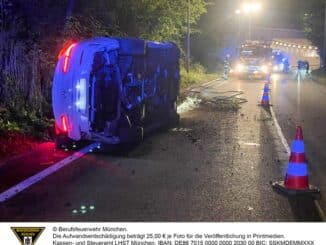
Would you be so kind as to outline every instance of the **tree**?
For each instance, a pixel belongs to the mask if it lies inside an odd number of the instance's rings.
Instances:
[[[325,10],[324,12],[326,2],[323,0],[315,0],[313,1],[305,1],[305,7],[304,5],[305,12],[301,14],[303,26],[304,33],[305,33],[307,38],[315,45],[319,48],[320,51],[323,50],[324,46],[324,41],[325,35],[324,37],[325,31],[324,33],[325,17]],[[322,63],[326,64],[326,57],[322,57],[324,62]],[[323,56],[323,52],[319,52],[321,56]]]
[[[86,0],[80,0],[78,6],[74,9],[76,10],[75,14],[83,16],[91,16],[102,23],[109,28],[123,35],[144,38],[158,41],[165,40],[180,41],[186,32],[187,10],[187,1],[181,0],[123,0],[97,0],[90,3]],[[206,0],[191,0],[190,2],[191,12],[190,21],[194,26],[201,15],[206,12]]]

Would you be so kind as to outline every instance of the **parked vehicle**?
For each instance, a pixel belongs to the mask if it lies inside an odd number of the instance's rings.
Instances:
[[[155,42],[129,38],[108,38],[100,37],[71,44],[62,50],[59,55],[53,81],[52,95],[56,134],[56,146],[65,147],[73,141],[89,140],[109,144],[115,144],[138,141],[142,139],[144,134],[164,126],[176,124],[179,120],[179,116],[176,111],[176,106],[179,90],[179,51],[175,44],[170,42]]]

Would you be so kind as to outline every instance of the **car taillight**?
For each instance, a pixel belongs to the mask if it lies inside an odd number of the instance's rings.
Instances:
[[[61,123],[63,132],[66,133],[68,132],[69,125],[68,124],[68,119],[66,115],[62,115],[61,118]]]
[[[70,129],[70,127],[67,116],[64,113],[62,116],[61,114],[60,120],[60,124],[57,124],[55,121],[55,134],[58,135],[67,135],[67,134]],[[58,125],[62,124],[61,125],[61,126]]]
[[[76,46],[77,43],[74,43],[70,44],[70,45],[66,47],[61,50],[58,56],[59,60],[63,55],[64,57],[64,59],[62,67],[62,70],[65,74],[68,70],[69,64],[71,56],[72,49]]]

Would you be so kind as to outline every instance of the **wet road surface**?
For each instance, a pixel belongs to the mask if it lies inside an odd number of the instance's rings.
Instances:
[[[5,221],[319,221],[320,217],[311,199],[288,199],[274,192],[270,185],[271,181],[281,180],[288,158],[276,131],[275,126],[269,111],[257,105],[261,98],[264,81],[258,80],[251,81],[231,79],[228,81],[215,81],[191,88],[187,94],[190,99],[187,103],[182,105],[181,121],[178,128],[160,132],[145,139],[143,143],[126,152],[114,155],[102,153],[88,154],[0,205],[0,220]],[[291,110],[295,101],[283,99],[284,89],[280,89],[282,82],[271,85],[273,97],[277,93],[273,101],[276,114],[281,117],[280,124],[283,130],[284,124],[283,114],[288,102]],[[292,140],[295,127],[286,126],[289,134],[285,134],[288,141]],[[309,131],[304,124],[305,141]],[[283,86],[293,86],[290,81]],[[310,147],[308,155],[309,161],[311,151]]]
[[[35,150],[31,150],[27,152],[13,157],[7,160],[0,163],[0,174],[1,178],[0,185],[0,193],[17,184],[27,178],[45,169],[64,158],[70,155],[70,153],[60,150],[55,149],[53,142],[47,142],[39,145]]]
[[[303,129],[303,133],[305,145],[306,155],[308,160],[309,176],[310,183],[316,185],[321,191],[322,196],[326,197],[326,153],[325,149],[326,141],[326,86],[313,81],[308,77],[302,77],[302,79],[294,78],[293,75],[283,75],[274,81],[271,89],[273,108],[283,132],[288,142],[291,142],[295,133],[294,129],[296,125],[301,125]],[[319,201],[324,211],[326,209],[326,201]]]

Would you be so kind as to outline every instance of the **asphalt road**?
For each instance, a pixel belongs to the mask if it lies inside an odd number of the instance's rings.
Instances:
[[[326,197],[326,150],[325,152],[326,138],[326,86],[322,84],[315,82],[308,76],[301,76],[301,80],[293,75],[282,75],[272,83],[271,89],[273,108],[283,132],[288,142],[292,141],[295,133],[294,129],[296,125],[301,125],[303,129],[304,139],[306,151],[306,155],[308,160],[309,174],[310,183],[316,185],[321,191],[322,196]],[[320,202],[320,203],[324,211],[326,210],[326,200]]]
[[[227,81],[215,81],[190,89],[184,104],[180,106],[181,120],[179,127],[150,136],[144,142],[130,150],[115,155],[102,153],[88,154],[0,205],[0,221],[7,221],[321,221],[312,198],[289,199],[274,192],[269,182],[283,179],[283,171],[287,163],[287,156],[276,131],[274,123],[269,111],[257,105],[261,99],[264,80],[238,80],[234,78]],[[300,97],[301,105],[310,102],[316,114],[308,106],[305,110],[319,118],[319,124],[315,124],[317,119],[304,118],[304,110],[300,108],[309,160],[312,175],[311,179],[325,192],[325,181],[322,177],[326,166],[320,163],[324,156],[322,150],[322,132],[326,132],[322,125],[323,117],[324,103],[317,104],[318,99],[317,94],[322,97],[323,88],[313,82],[302,83],[300,87],[307,86],[303,91],[311,90],[310,95]],[[289,118],[295,118],[297,100],[292,91],[298,85],[293,80],[279,80],[271,84],[274,108],[288,142],[294,137],[295,123],[289,124]],[[0,166],[0,183],[3,173],[2,168],[11,166],[9,162]],[[322,198],[319,203],[326,205]],[[313,92],[317,86],[319,92]]]

